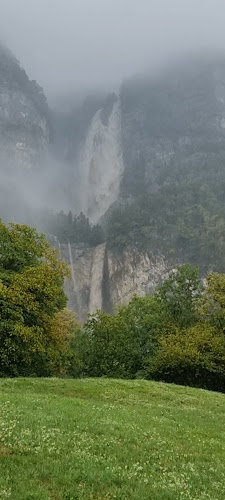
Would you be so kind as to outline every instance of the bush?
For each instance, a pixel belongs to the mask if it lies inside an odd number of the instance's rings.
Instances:
[[[154,356],[149,358],[148,378],[180,384],[222,391],[225,392],[225,342],[223,332],[219,332],[213,327],[208,324],[200,323],[184,331],[181,331],[160,337],[157,350]]]

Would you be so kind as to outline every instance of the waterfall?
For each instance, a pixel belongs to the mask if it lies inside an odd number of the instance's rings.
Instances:
[[[91,286],[89,306],[89,311],[91,314],[95,313],[98,309],[102,309],[103,302],[102,291],[103,278],[104,266],[105,252],[106,244],[104,243],[97,246],[94,251],[92,268],[91,277]]]
[[[118,97],[112,107],[111,113],[106,121],[102,118],[103,108],[97,111],[91,122],[84,146],[80,156],[79,164],[80,186],[80,205],[81,209],[90,219],[94,223],[98,221],[101,216],[103,216],[111,204],[117,200],[119,193],[121,179],[124,169],[121,140],[121,105]]]
[[[55,246],[57,247],[58,245],[58,249],[60,257],[61,257],[61,246],[60,242],[57,237],[58,236],[52,235],[53,238],[55,242]]]
[[[68,240],[68,248],[69,258],[71,270],[71,274],[74,292],[75,294],[77,306],[77,313],[79,318],[80,318],[82,313],[82,309],[80,301],[79,291],[77,286],[75,276],[73,259],[72,255],[72,251],[70,242]]]
[[[76,292],[76,285],[74,269],[72,255],[71,245],[69,241],[68,243],[68,247],[70,263],[71,271],[72,280],[74,289],[74,292]]]

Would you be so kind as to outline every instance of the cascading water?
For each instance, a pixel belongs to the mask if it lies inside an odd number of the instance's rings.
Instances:
[[[54,247],[58,247],[58,249],[60,257],[61,257],[61,246],[60,242],[56,236],[54,235],[52,235],[52,237],[55,243],[54,242]]]
[[[69,241],[68,243],[68,247],[69,257],[70,261],[71,273],[74,289],[75,292],[76,290],[76,286],[74,270],[73,263],[72,254],[71,245]]]
[[[91,314],[95,313],[98,309],[102,309],[103,302],[102,291],[104,264],[106,244],[104,243],[97,246],[94,251],[92,268],[91,277],[91,288],[90,292],[89,311]]]
[[[105,213],[112,203],[116,201],[119,194],[121,178],[123,174],[124,170],[121,139],[121,106],[120,99],[114,96],[109,106],[98,110],[92,120],[80,156],[78,167],[79,193],[76,193],[76,201],[78,209],[82,211],[85,215],[89,217],[92,223],[96,223]],[[68,241],[68,249],[76,308],[78,313],[79,318],[85,318],[85,312],[94,313],[103,306],[103,298],[102,293],[104,277],[105,249],[105,244],[98,245],[93,251],[92,258],[92,267],[90,268],[88,280],[85,272],[85,268],[79,267],[78,272],[80,281],[90,281],[83,290],[82,294],[78,288],[71,246]],[[88,310],[84,311],[85,295],[87,298],[90,289]]]
[[[103,109],[98,110],[92,120],[79,162],[80,182],[80,194],[81,192],[80,204],[81,210],[89,217],[92,222],[97,222],[105,213],[111,204],[118,198],[121,179],[124,169],[121,140],[121,106],[119,98],[116,98],[109,116],[106,123],[102,117]]]
[[[73,262],[72,251],[70,242],[68,240],[68,248],[69,258],[71,270],[71,274],[73,285],[74,293],[76,298],[77,308],[77,313],[79,318],[81,317],[82,313],[82,309],[80,301],[79,291],[77,288],[74,270],[74,266]]]

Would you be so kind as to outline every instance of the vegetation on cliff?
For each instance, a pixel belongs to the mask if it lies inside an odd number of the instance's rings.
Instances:
[[[110,213],[107,224],[107,239],[110,247],[119,250],[135,246],[142,250],[148,251],[150,248],[153,253],[157,254],[159,250],[173,263],[178,262],[190,262],[194,265],[199,265],[202,274],[206,274],[209,269],[219,272],[225,272],[225,214],[224,195],[225,177],[220,183],[213,182],[202,184],[193,182],[186,184],[163,187],[156,192],[151,194],[147,193],[140,195],[133,200],[116,208]]]
[[[49,113],[47,101],[42,89],[35,80],[29,80],[29,79],[25,71],[10,50],[0,43],[0,87],[9,91],[13,91],[15,92],[19,91],[25,94],[27,97],[33,104],[38,112],[47,119],[47,123],[49,120]]]
[[[125,82],[121,89],[122,123],[122,135],[125,169],[121,185],[121,201],[108,215],[107,235],[110,246],[120,250],[132,246],[166,255],[173,265],[186,262],[199,265],[202,275],[210,271],[225,272],[225,254],[224,225],[225,213],[224,194],[225,183],[224,98],[225,65],[223,58],[211,58],[206,59],[202,58],[180,61],[178,67],[172,67],[154,80],[149,78],[134,78]]]
[[[55,236],[60,243],[67,243],[68,241],[72,244],[82,244],[93,247],[103,242],[105,238],[103,229],[100,224],[91,224],[89,220],[82,212],[78,215],[74,215],[70,210],[67,214],[62,211],[57,214],[47,212],[42,215],[41,224],[44,228],[47,234]]]

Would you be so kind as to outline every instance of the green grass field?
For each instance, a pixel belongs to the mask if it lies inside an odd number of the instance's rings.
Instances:
[[[0,379],[0,498],[18,500],[83,500],[124,499],[129,500],[199,499],[225,500],[225,395],[171,385],[142,381],[127,381],[102,379],[78,380],[40,379]]]

